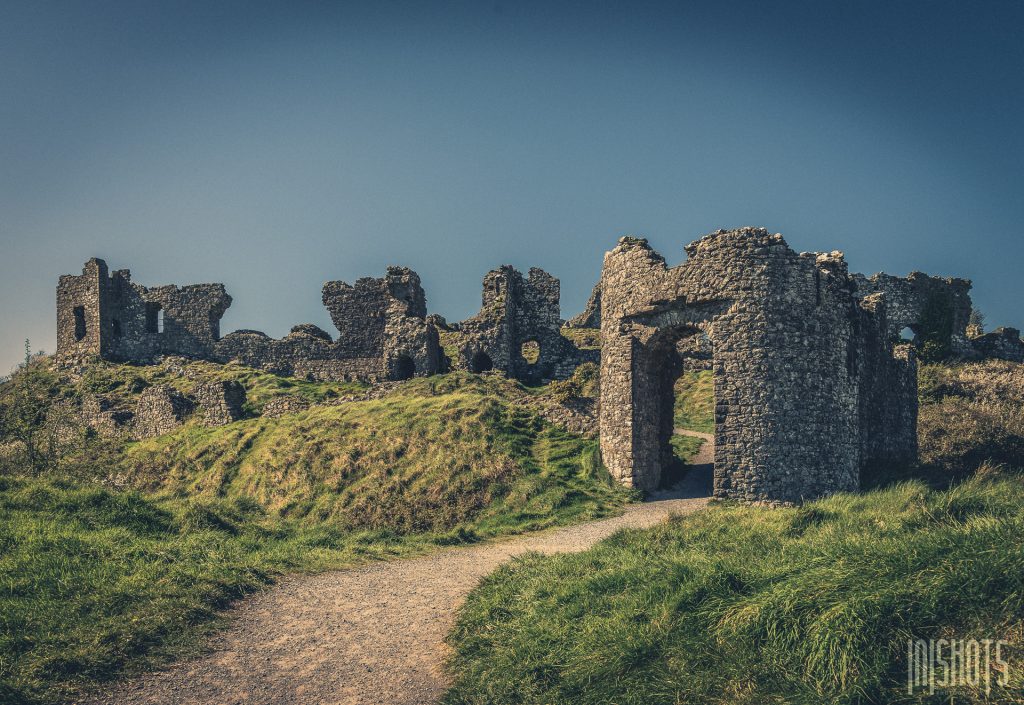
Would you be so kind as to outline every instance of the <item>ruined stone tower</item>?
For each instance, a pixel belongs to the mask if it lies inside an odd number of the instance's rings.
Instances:
[[[508,264],[488,273],[483,280],[482,305],[477,315],[454,326],[460,337],[454,366],[476,372],[497,369],[523,381],[537,383],[545,380],[566,378],[584,361],[597,359],[597,354],[580,350],[561,334],[560,301],[560,284],[558,279],[539,268],[531,268],[527,278]]]
[[[650,491],[658,486],[662,469],[671,462],[670,438],[673,432],[673,385],[683,369],[681,350],[695,336],[704,336],[712,348],[715,400],[715,496],[753,502],[796,502],[858,487],[861,468],[868,462],[900,462],[916,457],[916,362],[908,347],[894,351],[887,329],[883,296],[861,301],[841,254],[794,253],[780,237],[760,228],[716,232],[686,247],[688,261],[673,269],[641,239],[625,238],[605,257],[601,281],[601,390],[600,431],[602,456],[612,475],[622,483]]]
[[[221,284],[206,284],[178,287],[174,285],[148,288],[132,283],[129,270],[119,270],[108,275],[107,263],[94,257],[86,263],[81,275],[65,275],[60,278],[57,290],[57,360],[68,361],[97,357],[113,360],[147,361],[161,354],[174,354],[195,357],[210,357],[220,336],[219,329],[220,320],[232,301]]]

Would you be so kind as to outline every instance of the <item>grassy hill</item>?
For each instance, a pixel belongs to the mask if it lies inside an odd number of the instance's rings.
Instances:
[[[325,569],[429,550],[436,547],[599,517],[617,512],[633,496],[612,483],[598,460],[597,443],[552,426],[519,403],[507,380],[456,374],[409,381],[384,398],[320,406],[275,418],[252,418],[210,429],[193,419],[170,434],[137,442],[82,434],[46,468],[13,467],[10,455],[0,473],[0,703],[57,702],[84,687],[195,649],[229,602],[266,584],[283,572]],[[233,379],[245,384],[252,412],[282,392],[325,403],[362,390],[362,385],[319,383],[283,378],[237,366],[190,363],[185,368],[96,364],[72,379],[53,372],[44,361],[0,388],[3,419],[34,418],[43,426],[54,410],[74,405],[84,394],[103,393],[128,408],[146,386],[167,382],[186,392],[202,380]],[[26,410],[32,400],[46,402],[34,415]]]
[[[583,554],[525,558],[494,573],[471,595],[450,640],[456,651],[452,666],[455,682],[446,703],[723,703],[1022,703],[1024,629],[1024,464],[1024,366],[996,362],[955,367],[927,366],[921,369],[921,421],[922,465],[895,475],[875,474],[868,493],[839,495],[795,509],[767,510],[722,503],[650,530],[622,532]],[[946,692],[906,694],[906,643],[908,638],[1002,638],[1017,648],[1010,651],[1011,687],[994,689],[989,699],[978,686]]]

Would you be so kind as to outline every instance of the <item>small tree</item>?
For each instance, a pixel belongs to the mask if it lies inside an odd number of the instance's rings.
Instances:
[[[967,328],[967,335],[972,338],[982,336],[985,332],[985,326],[986,322],[984,314],[976,307],[972,307]]]
[[[30,364],[16,372],[0,393],[0,440],[19,442],[24,449],[29,470],[37,475],[55,463],[58,452],[54,426],[48,422],[56,390],[55,377],[41,364]]]

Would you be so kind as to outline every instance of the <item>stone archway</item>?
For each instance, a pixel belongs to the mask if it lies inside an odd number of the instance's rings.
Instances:
[[[641,239],[625,238],[606,256],[602,273],[601,446],[605,466],[621,483],[651,491],[659,484],[671,414],[666,381],[677,374],[672,349],[681,336],[702,330],[714,348],[715,426],[715,495],[751,502],[788,503],[858,487],[861,464],[870,459],[906,459],[916,455],[916,368],[911,351],[894,352],[886,330],[884,305],[876,300],[865,306],[857,297],[841,254],[796,254],[781,237],[759,228],[716,232],[686,247],[688,261],[673,269]]]
[[[468,366],[469,370],[474,373],[479,373],[489,371],[494,368],[494,364],[490,356],[486,353],[482,351],[478,351],[470,358]]]

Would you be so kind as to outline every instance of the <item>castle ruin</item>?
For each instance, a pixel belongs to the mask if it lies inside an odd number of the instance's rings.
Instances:
[[[81,275],[62,275],[57,289],[58,363],[74,365],[91,358],[138,363],[173,357],[240,363],[268,372],[319,380],[394,381],[456,369],[478,372],[497,370],[532,385],[569,377],[582,362],[599,362],[601,394],[597,421],[603,462],[618,482],[647,491],[657,489],[672,462],[674,385],[684,369],[712,369],[715,395],[714,495],[753,503],[791,503],[859,487],[861,471],[872,464],[902,464],[916,459],[917,387],[915,347],[961,359],[992,357],[1024,361],[1024,344],[1015,328],[968,336],[972,308],[968,280],[939,278],[916,272],[907,277],[850,274],[842,253],[795,253],[780,236],[758,228],[717,231],[685,247],[687,262],[673,268],[642,239],[627,237],[605,256],[602,274],[583,313],[564,324],[559,315],[560,281],[536,267],[526,276],[507,264],[485,275],[480,313],[457,324],[429,314],[419,275],[405,267],[389,267],[384,277],[325,283],[321,297],[339,334],[335,337],[313,324],[299,324],[280,340],[248,329],[220,337],[220,320],[232,301],[222,284],[146,287],[133,283],[127,269],[110,273],[102,259],[88,260]],[[98,398],[89,403],[90,424],[101,430],[128,428],[137,436],[163,432],[200,407],[207,425],[229,424],[243,416],[244,389],[219,385],[185,398],[171,389],[153,389],[133,413]],[[600,350],[582,349],[562,333],[562,326],[600,330]],[[289,413],[305,407],[298,398],[273,405],[272,414]],[[916,345],[900,339],[908,328]]]
[[[336,339],[315,324],[297,324],[286,337],[275,339],[258,330],[242,330],[220,337],[220,320],[232,301],[222,284],[146,287],[132,283],[128,269],[109,274],[104,260],[90,259],[80,275],[62,275],[57,288],[58,363],[71,364],[92,358],[145,364],[165,355],[222,362],[234,361],[272,373],[318,380],[396,381],[443,372],[453,367],[478,372],[494,369],[526,382],[537,383],[568,377],[583,360],[597,360],[596,351],[582,351],[561,335],[559,279],[534,267],[527,278],[509,265],[488,273],[483,282],[483,304],[480,313],[466,321],[449,325],[439,316],[427,316],[425,294],[418,273],[404,267],[389,267],[384,278],[360,278],[353,286],[343,281],[328,281],[322,288],[322,301],[339,333]],[[439,332],[453,342],[451,359],[442,350]]]
[[[57,354],[59,361],[93,356],[109,360],[146,361],[162,354],[176,354],[198,358],[212,358],[218,340],[220,320],[232,301],[222,284],[206,284],[181,287],[167,286],[148,288],[132,283],[129,270],[119,270],[109,274],[105,261],[94,258],[85,263],[81,276],[61,275],[57,289]]]
[[[530,268],[528,278],[512,267],[507,265],[490,272],[484,277],[481,309],[477,315],[460,323],[444,327],[453,349],[452,363],[455,368],[478,372],[497,369],[525,382],[534,383],[569,377],[583,361],[598,362],[598,351],[581,350],[561,334],[560,301],[560,281],[539,268]]]
[[[647,491],[657,488],[672,458],[673,386],[683,369],[679,346],[695,336],[705,336],[712,348],[715,401],[714,496],[753,502],[795,502],[859,487],[860,470],[869,462],[902,462],[916,458],[916,359],[910,346],[892,347],[883,296],[860,299],[841,253],[794,253],[781,237],[760,228],[716,232],[686,247],[687,261],[674,269],[642,239],[625,238],[605,257],[601,280],[601,383],[600,440],[603,460],[616,480]]]

